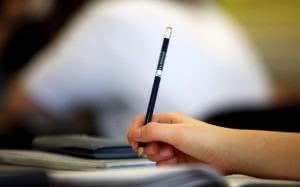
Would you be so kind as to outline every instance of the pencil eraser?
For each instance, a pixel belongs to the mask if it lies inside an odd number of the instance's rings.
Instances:
[[[172,31],[172,27],[166,27],[165,33],[164,34],[164,38],[166,38],[170,39]]]

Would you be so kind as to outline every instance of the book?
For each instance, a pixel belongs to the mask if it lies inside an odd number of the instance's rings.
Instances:
[[[28,166],[36,168],[43,168],[57,170],[71,170],[75,171],[84,170],[109,169],[112,168],[133,167],[150,166],[150,167],[155,165],[155,163],[143,158],[121,159],[108,159],[100,160],[80,158],[72,156],[60,154],[39,151],[33,150],[10,150],[0,149],[0,164],[6,164],[18,166]]]
[[[80,157],[84,158],[99,159],[121,159],[138,158],[138,155],[132,149],[128,142],[122,141],[118,141],[111,139],[105,138],[95,137],[84,135],[56,135],[52,136],[43,136],[34,138],[32,143],[33,149],[41,150],[51,152],[58,153]]]

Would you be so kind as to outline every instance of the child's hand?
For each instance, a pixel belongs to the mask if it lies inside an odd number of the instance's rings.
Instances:
[[[224,137],[224,132],[226,129],[210,125],[204,122],[199,121],[177,113],[162,113],[158,114],[154,114],[152,121],[143,127],[145,116],[139,116],[135,118],[131,127],[128,133],[128,139],[134,150],[146,156],[151,160],[157,162],[157,164],[166,164],[191,163],[204,163],[209,164],[220,170],[222,172],[228,172],[228,168],[224,159],[220,152],[223,149],[219,149],[222,142],[222,138]],[[138,147],[138,142],[145,142],[148,144],[144,147]]]

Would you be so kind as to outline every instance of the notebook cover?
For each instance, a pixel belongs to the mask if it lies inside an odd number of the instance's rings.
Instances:
[[[133,151],[128,143],[124,141],[118,141],[111,139],[95,137],[84,135],[58,135],[56,136],[46,136],[38,137],[34,138],[33,143],[33,148],[39,150],[47,151],[75,156],[86,158],[99,159],[121,159],[138,158],[138,155]]]

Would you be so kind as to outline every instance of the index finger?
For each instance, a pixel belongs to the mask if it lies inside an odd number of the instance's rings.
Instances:
[[[182,123],[184,120],[184,115],[180,113],[174,112],[167,112],[163,113],[154,113],[152,118],[152,122],[163,123],[167,123],[171,124]]]
[[[185,118],[183,114],[174,112],[169,112],[165,113],[154,113],[152,117],[152,121],[151,122],[163,123],[172,124],[181,123],[183,122]],[[132,124],[128,130],[128,132],[127,137],[129,142],[131,142],[131,132],[144,125],[145,117],[145,115],[138,115],[133,119]]]

